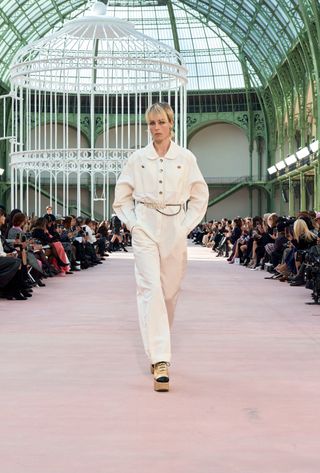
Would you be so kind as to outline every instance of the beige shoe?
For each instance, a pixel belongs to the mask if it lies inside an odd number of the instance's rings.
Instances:
[[[164,392],[169,391],[169,377],[168,368],[171,364],[167,362],[159,362],[153,365],[154,385],[154,390],[157,391]]]

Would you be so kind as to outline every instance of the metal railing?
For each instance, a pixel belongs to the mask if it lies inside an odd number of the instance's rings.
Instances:
[[[230,176],[226,176],[222,177],[205,177],[207,184],[229,184],[234,185],[240,183],[255,181],[259,180],[257,176],[240,176],[234,177]]]

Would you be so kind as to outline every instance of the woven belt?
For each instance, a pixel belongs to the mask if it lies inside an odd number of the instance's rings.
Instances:
[[[139,201],[136,203],[142,204],[149,208],[155,209],[155,210],[163,215],[168,216],[173,216],[178,215],[183,207],[183,204],[168,204],[156,202],[143,202]],[[162,210],[167,207],[171,207],[171,206],[175,207],[179,207],[179,210],[176,212],[172,214],[168,214],[163,212],[160,210],[158,209],[162,209]]]

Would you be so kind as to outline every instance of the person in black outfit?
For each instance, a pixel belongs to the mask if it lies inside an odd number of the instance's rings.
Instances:
[[[13,248],[9,246],[2,235],[2,231],[1,229],[0,239],[0,289],[3,296],[10,300],[14,299],[19,300],[25,300],[32,295],[32,290],[30,290],[27,284],[24,280],[22,269],[23,265],[21,260],[17,255],[17,251]],[[1,207],[0,212],[0,226],[1,228],[5,225],[6,217],[5,211]]]
[[[32,231],[32,237],[36,240],[40,241],[42,245],[48,245],[50,246],[52,261],[58,272],[67,273],[70,269],[69,262],[61,242],[60,243],[60,239],[59,234],[55,231],[52,220],[50,220],[50,216],[46,217],[40,217],[36,222],[34,227]],[[51,223],[51,234],[47,227],[47,222],[49,219],[49,226]]]
[[[111,220],[111,227],[113,235],[109,243],[108,251],[112,252],[117,251],[119,251],[121,247],[122,248],[124,252],[128,252],[124,245],[122,236],[121,235],[121,221],[118,217],[117,215],[114,215]]]
[[[306,252],[311,248],[317,244],[317,235],[312,225],[311,220],[307,224],[306,218],[302,217],[294,221],[293,236],[294,238],[290,241],[294,249],[294,260],[295,266],[297,273],[295,277],[291,278],[291,286],[300,286],[305,284],[304,276],[305,264],[304,260]],[[309,224],[313,228],[309,230]]]
[[[274,268],[279,264],[281,263],[283,254],[288,242],[285,231],[287,227],[287,225],[285,222],[281,222],[277,224],[277,235],[274,244],[274,248],[270,256],[270,261]]]

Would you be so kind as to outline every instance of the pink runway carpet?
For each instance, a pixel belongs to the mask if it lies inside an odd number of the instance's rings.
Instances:
[[[148,362],[143,353],[137,321],[132,254],[117,253],[98,267],[63,278],[48,279],[46,288],[37,288],[32,299],[24,302],[0,300],[0,473],[320,473],[320,306],[306,306],[311,294],[306,289],[264,279],[267,273],[228,264],[213,256],[211,250],[191,246],[189,250],[189,265],[177,311],[173,335],[173,361],[171,371],[171,392],[154,393]]]

